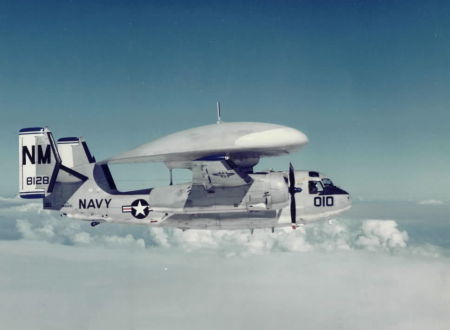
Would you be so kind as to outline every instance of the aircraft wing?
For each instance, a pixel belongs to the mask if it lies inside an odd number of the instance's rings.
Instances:
[[[258,159],[263,156],[276,156],[290,153],[299,149],[308,142],[306,135],[295,129],[280,125],[262,123],[242,122],[223,123],[204,126],[191,129],[172,134],[102,161],[110,163],[163,162],[167,163],[171,162],[205,160],[217,160],[226,157],[241,159],[254,158]]]

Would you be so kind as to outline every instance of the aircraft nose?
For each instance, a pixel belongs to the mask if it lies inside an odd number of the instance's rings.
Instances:
[[[340,188],[336,187],[335,193],[338,195],[342,195],[341,200],[345,208],[346,207],[352,205],[352,199],[350,194],[346,191]]]
[[[347,200],[349,205],[353,204],[352,203],[352,199],[350,194],[348,192],[347,194]]]
[[[348,192],[345,192],[344,196],[343,194],[343,203],[345,208],[350,207],[351,207],[352,203],[352,199],[350,194]]]

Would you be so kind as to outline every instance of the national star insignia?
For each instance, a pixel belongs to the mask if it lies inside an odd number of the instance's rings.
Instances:
[[[146,214],[145,212],[147,208],[148,210],[148,205],[142,205],[141,201],[139,199],[138,205],[134,206],[132,206],[135,211],[136,211],[136,216],[141,214],[145,216]]]

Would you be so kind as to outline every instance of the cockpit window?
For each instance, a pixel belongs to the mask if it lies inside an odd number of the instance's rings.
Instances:
[[[319,181],[309,181],[309,193],[312,194],[316,194],[323,191],[323,186],[321,182]]]
[[[328,178],[324,178],[323,177],[322,182],[325,187],[332,186],[333,186],[333,182]]]

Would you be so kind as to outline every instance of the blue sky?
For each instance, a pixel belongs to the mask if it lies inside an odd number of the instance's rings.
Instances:
[[[17,190],[17,130],[23,127],[42,125],[51,127],[56,137],[84,135],[97,159],[102,159],[153,139],[179,130],[215,122],[215,100],[222,100],[224,121],[257,121],[284,124],[303,130],[310,137],[310,143],[302,152],[286,157],[263,160],[261,166],[284,170],[292,160],[297,168],[317,169],[328,174],[356,197],[374,199],[436,199],[449,200],[450,129],[450,92],[450,4],[438,1],[351,1],[329,2],[308,1],[256,2],[98,1],[1,1],[0,6],[0,102],[1,116],[0,157],[2,164],[0,194],[13,196]],[[125,177],[130,175],[123,166],[113,172]],[[153,176],[167,175],[158,166]],[[150,171],[140,167],[142,175]]]

